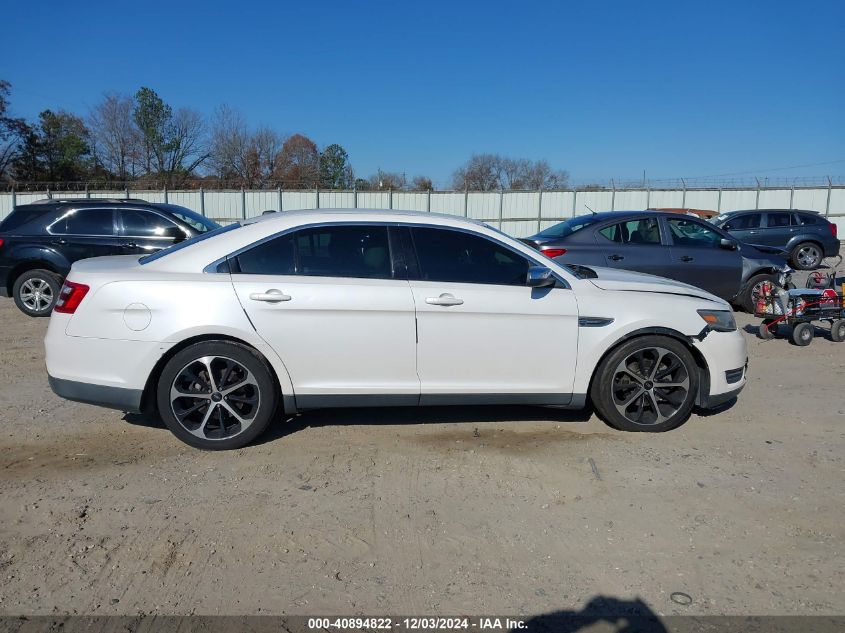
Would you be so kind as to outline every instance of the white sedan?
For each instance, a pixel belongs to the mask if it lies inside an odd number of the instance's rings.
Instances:
[[[581,408],[590,400],[601,418],[618,430],[663,432],[685,423],[693,407],[714,407],[734,398],[746,383],[747,347],[726,302],[697,288],[658,277],[609,269],[563,266],[489,226],[451,216],[395,211],[328,210],[278,213],[224,227],[148,256],[99,257],[75,263],[62,289],[45,338],[47,368],[52,389],[64,398],[129,411],[156,411],[176,436],[199,449],[230,449],[244,446],[262,433],[277,414],[326,407],[513,403]]]

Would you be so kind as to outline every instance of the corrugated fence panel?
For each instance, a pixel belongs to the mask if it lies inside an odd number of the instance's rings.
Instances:
[[[168,201],[169,203],[185,207],[198,213],[202,213],[201,193],[198,191],[173,191],[168,193]]]
[[[684,206],[684,195],[683,191],[669,190],[652,190],[650,193],[650,208],[680,208]]]
[[[243,193],[246,211],[246,217],[250,218],[260,216],[265,211],[279,211],[279,197],[277,191],[266,191],[247,191]]]
[[[504,232],[514,237],[526,237],[534,234],[538,232],[538,225],[537,221],[511,221],[505,220],[501,229]]]
[[[204,193],[205,205],[205,213],[207,217],[220,221],[243,219],[243,212],[241,206],[241,197],[240,192],[222,191],[212,191]]]
[[[827,205],[827,189],[795,189],[792,208],[818,211],[824,213]],[[845,190],[841,189],[836,189],[831,191],[831,213],[845,213],[845,208],[839,207],[837,211],[833,204],[834,193],[841,193]]]
[[[317,209],[317,194],[313,191],[284,191],[282,200],[283,204],[283,211],[310,209]]]
[[[393,209],[427,212],[428,198],[428,192],[393,192]]]
[[[790,208],[790,189],[774,189],[772,190],[761,190],[759,197],[759,208],[763,209],[767,208],[780,209],[785,209]]]
[[[757,197],[757,192],[754,190],[722,190],[721,211],[753,209],[756,207]]]
[[[648,191],[635,191],[616,191],[613,206],[614,210],[645,210],[650,204],[650,196]]]
[[[577,194],[575,214],[576,216],[592,212],[590,211],[600,212],[612,210],[614,195],[612,191],[579,191]]]
[[[830,189],[830,214],[845,215],[845,189]]]
[[[575,193],[566,191],[555,191],[553,192],[544,192],[542,197],[541,206],[541,216],[544,218],[568,218],[572,216],[572,207]]]
[[[456,192],[437,192],[432,194],[431,199],[431,211],[434,212],[455,215],[464,215],[465,194]]]
[[[477,192],[469,194],[467,198],[467,216],[474,219],[491,221],[498,218],[500,197],[500,193]]]
[[[369,209],[389,209],[391,204],[389,192],[358,192],[358,208]]]
[[[338,209],[346,209],[355,208],[355,192],[335,192],[327,191],[319,193],[319,208]]]
[[[513,192],[504,194],[503,205],[503,219],[514,218],[537,218],[540,207],[540,196],[539,192]]]
[[[718,190],[687,190],[684,207],[688,208],[714,211],[718,210],[719,200],[719,194]]]

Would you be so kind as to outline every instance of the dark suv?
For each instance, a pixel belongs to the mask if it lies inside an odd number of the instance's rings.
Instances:
[[[131,199],[78,199],[56,200],[51,199],[17,207],[0,224],[0,296],[13,296],[16,305],[29,316],[49,316],[57,299],[64,278],[75,261],[86,258],[109,255],[149,254],[188,238],[218,227],[217,223],[183,207]]]
[[[814,211],[769,209],[760,210],[735,211],[723,214],[712,220],[713,224],[727,231],[741,241],[751,244],[778,247],[788,252],[789,259],[796,269],[811,270],[818,267],[824,257],[839,255],[840,245],[837,235],[837,226]]]

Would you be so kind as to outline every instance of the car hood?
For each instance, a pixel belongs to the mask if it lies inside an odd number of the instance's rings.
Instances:
[[[609,268],[589,266],[596,273],[596,277],[588,280],[594,285],[602,290],[617,291],[646,292],[689,296],[706,300],[723,305],[729,305],[724,300],[697,287],[666,278],[630,271]]]

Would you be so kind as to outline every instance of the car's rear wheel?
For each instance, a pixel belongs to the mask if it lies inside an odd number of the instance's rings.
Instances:
[[[805,242],[797,245],[793,250],[791,254],[791,259],[793,264],[797,269],[804,270],[812,270],[818,268],[823,258],[821,246],[812,242]]]
[[[591,388],[591,400],[600,417],[611,426],[626,431],[662,432],[676,428],[687,420],[693,407],[698,387],[698,368],[690,351],[681,343],[669,337],[656,335],[636,338],[621,345],[605,357],[598,369]]]
[[[271,370],[265,359],[252,349],[241,344],[227,341],[208,341],[192,345],[174,355],[164,367],[157,385],[157,401],[159,412],[168,428],[181,440],[195,447],[208,450],[225,450],[243,447],[263,433],[268,426],[276,409],[278,389]]]
[[[61,287],[61,281],[53,272],[43,269],[34,269],[21,274],[14,282],[12,292],[15,303],[19,309],[29,316],[38,317],[49,316],[57,300]]]

